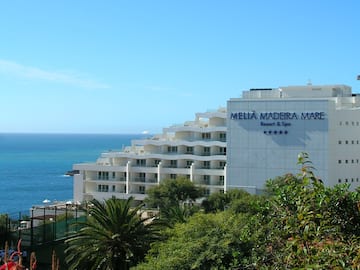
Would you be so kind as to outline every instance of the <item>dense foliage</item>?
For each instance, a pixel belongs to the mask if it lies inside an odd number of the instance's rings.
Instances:
[[[145,200],[147,207],[152,208],[157,208],[161,211],[176,206],[174,207],[184,204],[190,204],[194,202],[199,198],[203,196],[204,192],[202,188],[197,186],[189,180],[185,178],[179,178],[175,179],[167,179],[160,183],[160,185],[150,188],[147,192],[147,197]]]
[[[160,209],[160,216],[152,223],[146,223],[135,214],[140,208],[130,209],[130,201],[124,202],[112,198],[103,205],[95,201],[91,217],[85,227],[68,241],[69,245],[67,259],[74,269],[125,269],[130,266],[137,270],[176,269],[207,269],[360,269],[360,191],[349,191],[349,185],[338,185],[334,187],[325,187],[320,179],[315,176],[314,169],[306,154],[300,154],[299,159],[300,172],[296,175],[288,174],[267,182],[265,194],[261,196],[249,194],[245,191],[231,190],[224,194],[213,194],[204,200],[200,207],[192,203],[203,195],[202,190],[195,187],[190,181],[185,179],[169,180],[150,190],[147,205]],[[160,221],[165,221],[169,226],[161,230],[161,238],[154,226]],[[141,262],[145,255],[145,261]]]
[[[349,186],[341,185],[330,188],[325,187],[320,179],[316,177],[306,154],[300,154],[299,159],[300,171],[298,175],[286,175],[267,182],[267,195],[261,196],[256,196],[241,192],[232,191],[229,195],[224,194],[212,195],[203,204],[206,213],[199,213],[191,217],[184,223],[178,223],[173,228],[166,231],[167,237],[166,241],[155,243],[148,254],[145,262],[134,268],[139,270],[152,269],[360,269],[360,192],[349,192]]]
[[[159,228],[157,222],[141,218],[139,214],[142,206],[133,207],[132,203],[134,199],[123,200],[112,198],[102,203],[96,200],[92,200],[92,206],[89,212],[89,218],[85,223],[81,223],[82,229],[72,236],[67,240],[66,259],[70,269],[102,269],[106,270],[119,269],[126,269],[142,260],[151,243],[160,239]]]

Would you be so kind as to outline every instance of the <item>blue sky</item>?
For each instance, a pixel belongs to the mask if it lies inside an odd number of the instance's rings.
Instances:
[[[152,133],[159,133],[163,127],[193,119],[195,113],[218,108],[225,105],[229,98],[240,96],[243,90],[251,88],[305,85],[310,79],[313,84],[346,84],[353,87],[353,92],[360,92],[360,81],[355,80],[360,71],[360,22],[359,17],[360,1],[309,0],[295,1],[265,0],[241,1],[221,0],[113,1],[36,1],[0,1],[0,132],[101,133],[139,133],[146,130]]]

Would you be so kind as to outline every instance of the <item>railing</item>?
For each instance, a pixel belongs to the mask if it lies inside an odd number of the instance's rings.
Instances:
[[[70,207],[70,209],[59,209],[58,211],[48,208],[33,210],[32,212],[31,216],[24,220],[19,217],[19,219],[9,219],[9,225],[5,237],[9,243],[16,243],[18,239],[22,239],[21,243],[23,247],[32,247],[49,243],[68,237],[71,232],[79,231],[80,227],[79,222],[86,221],[87,216],[86,211]],[[40,210],[43,214],[38,215]],[[33,213],[36,212],[36,217]]]

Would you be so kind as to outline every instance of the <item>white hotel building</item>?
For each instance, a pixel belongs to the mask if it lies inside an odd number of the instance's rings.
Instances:
[[[228,117],[227,146],[227,188],[242,188],[252,193],[258,193],[264,186],[264,181],[289,173],[298,173],[297,157],[300,152],[307,152],[315,168],[315,175],[321,178],[327,187],[340,183],[350,183],[352,190],[360,185],[360,96],[352,94],[350,87],[343,85],[332,85],[318,86],[308,85],[306,86],[298,86],[282,87],[274,89],[253,89],[243,92],[242,98],[233,98],[228,101],[227,110]]]
[[[243,92],[242,98],[233,98],[228,101],[227,107],[215,111],[196,114],[195,120],[165,128],[161,134],[145,140],[133,140],[132,145],[119,152],[103,152],[95,163],[74,164],[74,170],[79,170],[79,174],[74,175],[74,201],[90,200],[94,198],[100,200],[112,197],[125,198],[132,196],[137,200],[143,200],[147,189],[158,184],[163,180],[184,177],[188,178],[196,184],[205,187],[207,193],[222,192],[232,188],[241,188],[253,193],[259,193],[263,188],[266,180],[288,173],[298,173],[297,157],[300,152],[307,152],[316,169],[315,174],[321,178],[325,184],[330,186],[340,183],[349,183],[352,190],[360,185],[360,97],[351,93],[351,88],[344,85],[332,85],[318,86],[309,85],[284,87],[272,89],[253,89]]]
[[[174,179],[178,177],[186,177],[195,183],[204,187],[207,193],[224,192],[226,169],[226,108],[221,108],[216,111],[201,113],[197,113],[194,121],[190,121],[163,129],[163,133],[146,140],[133,140],[131,146],[126,147],[123,151],[102,153],[96,163],[74,164],[74,170],[79,170],[79,174],[74,174],[74,201],[90,200],[94,198],[100,200],[113,197],[126,198],[132,196],[137,200],[143,200],[147,189],[158,184],[165,179]]]

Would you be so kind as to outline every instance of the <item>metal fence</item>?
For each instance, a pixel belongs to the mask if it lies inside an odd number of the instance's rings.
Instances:
[[[8,241],[10,247],[15,247],[19,239],[22,239],[21,245],[24,247],[34,247],[66,238],[72,233],[80,229],[79,223],[86,221],[87,215],[87,211],[77,206],[68,205],[64,206],[60,205],[61,206],[52,206],[34,207],[28,212],[20,212],[16,214],[3,215],[4,223],[0,230],[0,250],[4,245],[5,241]]]

